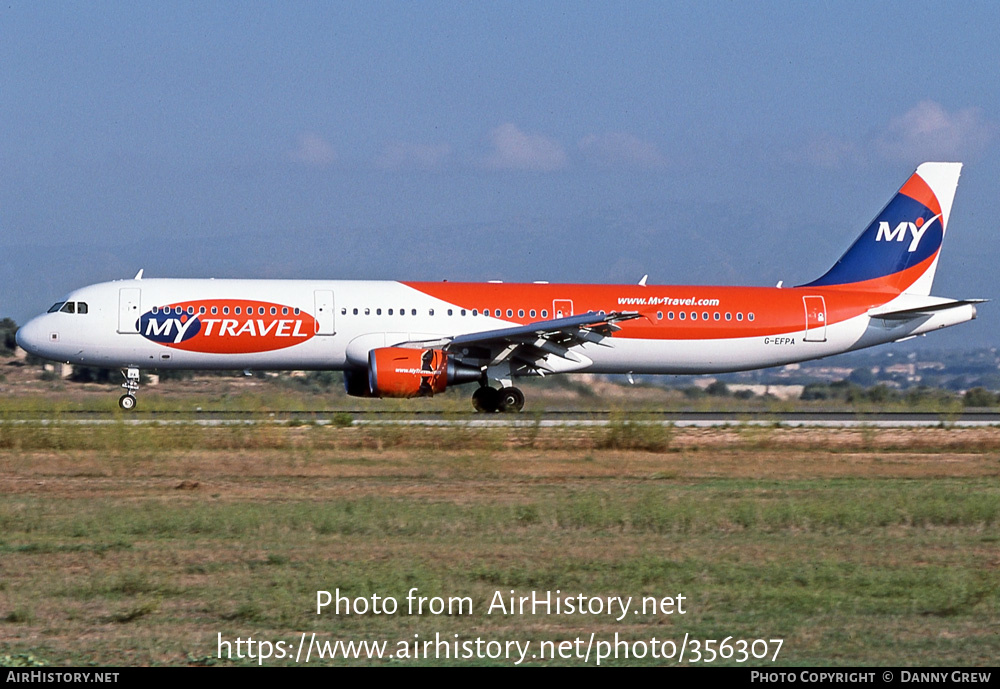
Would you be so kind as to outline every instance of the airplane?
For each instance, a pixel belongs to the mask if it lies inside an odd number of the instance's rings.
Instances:
[[[477,384],[471,400],[477,412],[520,411],[525,395],[514,384],[517,378],[573,372],[631,374],[710,374],[784,365],[905,339],[975,319],[978,299],[952,299],[930,296],[962,163],[922,163],[840,259],[819,279],[793,287],[675,286],[647,284],[645,277],[634,285],[462,283],[445,282],[193,279],[143,279],[141,269],[134,279],[101,283],[74,290],[16,332],[17,344],[33,355],[70,364],[121,369],[125,380],[119,406],[126,411],[135,408],[141,369],[342,370],[347,394],[364,397],[428,397],[454,385]]]

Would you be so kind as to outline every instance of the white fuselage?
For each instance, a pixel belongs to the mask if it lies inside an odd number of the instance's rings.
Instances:
[[[904,321],[870,317],[867,310],[892,302],[852,299],[852,311],[837,312],[838,291],[748,288],[563,285],[469,285],[462,300],[432,295],[426,283],[363,281],[151,279],[102,283],[74,290],[62,302],[86,306],[39,315],[20,329],[18,339],[32,354],[72,364],[113,368],[336,370],[365,368],[370,350],[406,342],[434,341],[465,334],[501,329],[541,319],[599,310],[623,309],[621,294],[694,293],[712,295],[713,307],[655,306],[638,309],[644,316],[602,342],[575,344],[576,360],[559,361],[556,372],[573,370],[612,373],[708,373],[758,368],[812,359],[895,340],[973,319],[976,307],[967,305]],[[823,296],[822,331],[803,312],[803,298],[818,299]],[[525,302],[537,307],[526,313]],[[454,290],[461,286],[440,283]]]

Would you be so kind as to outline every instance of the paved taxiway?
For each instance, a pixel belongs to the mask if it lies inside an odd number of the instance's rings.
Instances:
[[[304,412],[251,413],[202,411],[194,412],[140,412],[123,416],[111,413],[89,412],[62,413],[57,418],[44,415],[8,415],[8,421],[80,424],[102,424],[125,423],[129,425],[160,424],[192,424],[210,426],[239,424],[278,423],[309,423],[317,425],[345,425],[345,413],[351,416],[353,425],[401,425],[487,427],[518,427],[605,426],[622,420],[622,415],[609,412],[576,412],[556,411],[535,413],[525,412],[516,415],[448,414],[422,412],[317,410]],[[624,418],[633,422],[670,425],[678,427],[721,427],[745,425],[799,427],[960,427],[1000,426],[1000,412],[933,413],[887,412],[671,412],[639,412],[626,414]]]

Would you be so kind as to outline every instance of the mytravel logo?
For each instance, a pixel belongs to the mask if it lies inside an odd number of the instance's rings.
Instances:
[[[208,353],[254,353],[276,350],[299,344],[312,338],[316,331],[316,321],[311,315],[296,308],[274,303],[248,300],[223,300],[191,301],[152,308],[138,319],[139,334],[149,340],[171,348]]]
[[[888,242],[895,241],[901,242],[908,238],[907,231],[911,239],[908,249],[910,253],[916,251],[921,239],[932,224],[939,219],[941,214],[937,214],[925,222],[922,217],[918,217],[916,222],[908,222],[904,221],[897,224],[895,228],[890,229],[890,224],[884,221],[880,222],[876,237],[876,242],[884,241]]]

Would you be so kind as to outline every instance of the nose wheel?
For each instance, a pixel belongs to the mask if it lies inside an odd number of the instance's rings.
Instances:
[[[118,402],[121,409],[125,411],[130,411],[134,409],[137,403],[136,396],[139,386],[140,373],[138,368],[129,368],[121,371],[126,380],[121,387],[125,389],[126,393],[121,396]]]

